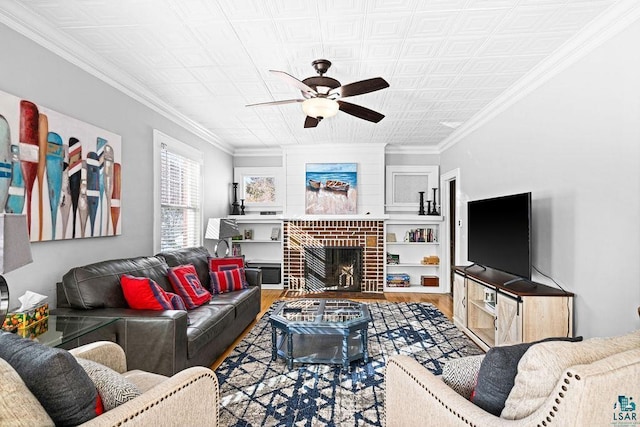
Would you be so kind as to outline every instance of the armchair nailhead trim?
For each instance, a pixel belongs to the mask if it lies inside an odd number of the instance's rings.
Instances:
[[[457,417],[465,422],[465,424],[469,425],[473,427],[478,427],[459,413],[455,411],[451,408],[442,402],[443,401],[430,390],[425,387],[414,375],[402,366],[401,366],[394,360],[390,360],[389,364],[392,363],[402,370],[407,376],[411,378],[414,382],[420,386],[432,397],[446,409],[453,414],[457,416]]]
[[[173,390],[169,393],[159,398],[155,401],[150,403],[143,409],[130,416],[124,420],[118,422],[115,426],[119,427],[130,421],[133,421],[135,417],[155,406],[157,404],[164,401],[164,400],[182,390],[185,389],[199,380],[206,377],[212,378],[217,385],[217,377],[211,373],[204,373],[196,377],[181,387],[175,390]],[[219,417],[219,409],[216,405],[216,419],[220,418]]]

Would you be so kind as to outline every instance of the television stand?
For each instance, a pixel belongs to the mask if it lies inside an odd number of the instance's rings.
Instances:
[[[573,293],[568,292],[489,268],[482,270],[460,266],[454,268],[453,317],[454,324],[464,332],[485,351],[495,346],[516,344],[535,341],[549,337],[573,337]]]

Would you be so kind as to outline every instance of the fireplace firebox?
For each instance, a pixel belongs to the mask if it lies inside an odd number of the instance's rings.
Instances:
[[[319,247],[309,246],[304,248],[304,267],[305,287],[307,291],[317,292],[328,291],[346,291],[357,292],[361,290],[362,272],[362,247],[328,246],[321,246]]]

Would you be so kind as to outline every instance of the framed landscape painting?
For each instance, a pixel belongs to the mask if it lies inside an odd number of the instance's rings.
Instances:
[[[307,163],[306,167],[305,214],[323,215],[357,214],[357,163]]]

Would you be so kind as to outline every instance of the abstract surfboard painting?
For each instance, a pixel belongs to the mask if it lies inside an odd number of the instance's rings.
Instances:
[[[0,91],[0,212],[26,214],[31,242],[92,237],[118,236],[122,233],[122,214],[120,202],[122,189],[121,174],[122,156],[120,136],[112,132],[64,115],[39,104],[33,100],[25,99]]]

